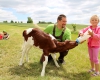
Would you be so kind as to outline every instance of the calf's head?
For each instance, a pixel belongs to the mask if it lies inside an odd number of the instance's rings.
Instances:
[[[66,40],[65,43],[65,48],[67,49],[71,49],[79,45],[78,44],[76,41],[72,41]]]
[[[73,41],[67,40],[63,42],[59,42],[55,40],[56,46],[62,47],[66,49],[64,50],[68,50],[73,48],[77,46],[79,44],[75,41]]]

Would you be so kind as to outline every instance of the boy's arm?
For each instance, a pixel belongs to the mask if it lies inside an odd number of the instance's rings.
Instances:
[[[48,25],[44,30],[44,32],[49,33],[50,33],[51,30],[52,32],[52,26],[55,26],[53,25]]]

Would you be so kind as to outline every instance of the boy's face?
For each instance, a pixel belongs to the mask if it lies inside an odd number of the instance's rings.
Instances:
[[[63,29],[66,25],[67,19],[64,17],[62,17],[62,20],[58,20],[58,23]]]
[[[90,22],[92,25],[93,26],[97,26],[99,22],[98,18],[94,17],[92,18],[91,18]]]

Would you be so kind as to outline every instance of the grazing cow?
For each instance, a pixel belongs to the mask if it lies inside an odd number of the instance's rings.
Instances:
[[[28,29],[23,31],[24,42],[22,50],[22,55],[19,65],[22,65],[23,64],[23,60],[25,53],[27,55],[26,58],[27,62],[28,60],[28,53],[30,49],[33,45],[37,46],[41,49],[43,50],[43,54],[42,58],[41,58],[43,62],[43,66],[41,74],[41,76],[44,76],[45,74],[45,68],[48,62],[48,56],[51,54],[52,57],[56,66],[59,67],[60,67],[57,62],[56,59],[55,51],[56,52],[60,52],[71,49],[77,46],[78,45],[77,41],[71,41],[67,40],[64,42],[60,42],[55,39],[52,35],[44,33],[43,31],[37,28],[30,28]]]

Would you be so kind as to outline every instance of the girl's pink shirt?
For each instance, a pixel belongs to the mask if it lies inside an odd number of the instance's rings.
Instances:
[[[91,29],[93,32],[93,36],[88,39],[88,46],[91,47],[100,47],[100,27],[98,25],[96,28],[92,29],[92,26],[89,26],[85,28],[80,31],[80,33],[84,33],[89,29]]]

